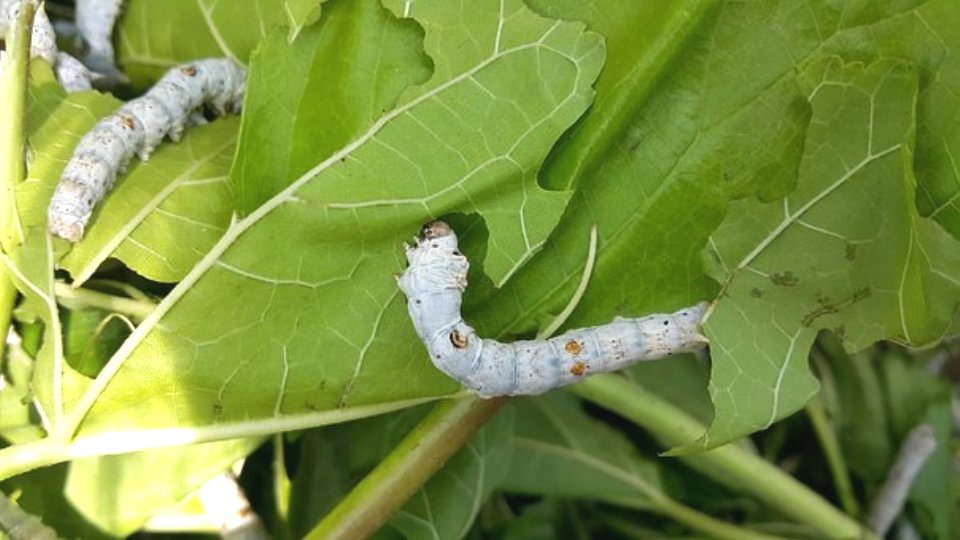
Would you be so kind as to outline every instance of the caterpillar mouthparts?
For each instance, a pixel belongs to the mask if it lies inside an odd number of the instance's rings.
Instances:
[[[521,341],[506,343],[480,337],[461,317],[462,294],[466,287],[469,262],[459,250],[457,235],[445,222],[437,221],[424,225],[414,245],[406,247],[407,268],[398,278],[398,284],[407,297],[408,312],[418,335],[425,345],[435,366],[483,397],[510,395],[539,394],[557,387],[573,383],[592,373],[615,371],[639,362],[701,349],[708,344],[701,332],[700,323],[707,311],[708,303],[702,302],[669,314],[656,314],[638,318],[617,318],[605,325],[572,330],[550,339]]]

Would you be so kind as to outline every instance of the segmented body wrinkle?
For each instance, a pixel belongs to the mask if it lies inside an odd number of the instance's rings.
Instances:
[[[238,111],[243,101],[246,75],[244,69],[233,60],[216,58],[199,60],[170,69],[159,82],[144,95],[128,102],[100,121],[80,140],[62,174],[48,208],[48,228],[51,233],[72,242],[79,241],[95,206],[111,188],[118,174],[123,172],[134,154],[146,161],[165,136],[177,142],[187,126],[204,121],[197,113],[206,103],[217,115]]]

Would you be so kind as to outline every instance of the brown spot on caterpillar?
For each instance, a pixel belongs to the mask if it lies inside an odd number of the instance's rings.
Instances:
[[[578,361],[573,364],[570,369],[570,373],[575,376],[579,377],[583,376],[586,371],[586,364]]]
[[[583,349],[579,342],[575,340],[570,340],[564,345],[564,349],[569,353],[575,356],[580,354]]]
[[[185,65],[180,68],[180,71],[186,75],[192,77],[196,76],[197,72],[198,72],[196,67],[192,65]]]
[[[460,334],[458,330],[455,329],[450,333],[449,338],[451,342],[454,346],[459,349],[465,348],[468,344],[468,338],[464,335]]]
[[[133,118],[129,115],[121,115],[121,121],[126,128],[132,130],[135,128],[135,122]]]

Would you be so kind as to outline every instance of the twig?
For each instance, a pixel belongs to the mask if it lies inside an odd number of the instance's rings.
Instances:
[[[880,536],[884,536],[889,530],[893,522],[903,509],[909,490],[923,466],[936,449],[937,444],[933,428],[928,424],[921,424],[913,429],[907,436],[885,481],[871,506],[867,523],[868,527]]]

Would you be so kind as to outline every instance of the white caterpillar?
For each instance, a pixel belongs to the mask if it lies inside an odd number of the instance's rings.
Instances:
[[[112,34],[115,22],[120,12],[122,0],[76,0],[76,23],[78,31],[85,41],[89,50],[86,59],[86,64],[98,72],[104,74],[109,81],[114,82],[122,81],[126,78],[117,70],[114,59],[115,54],[112,42]]]
[[[91,82],[96,76],[87,69],[80,61],[66,53],[58,51],[55,31],[41,4],[35,13],[31,35],[31,58],[42,58],[53,66],[56,77],[63,87],[69,92],[88,90],[92,88]],[[21,0],[0,0],[0,33],[4,32],[16,18],[19,11]]]
[[[641,361],[658,359],[675,353],[695,351],[708,344],[700,332],[700,323],[707,310],[706,302],[669,314],[658,314],[632,319],[618,318],[606,325],[573,330],[549,339],[503,343],[477,336],[474,329],[464,322],[460,314],[462,294],[467,285],[466,279],[469,262],[459,251],[457,237],[448,225],[442,222],[434,222],[424,226],[414,246],[407,246],[406,255],[409,266],[398,278],[398,284],[407,297],[408,310],[416,331],[428,349],[432,362],[442,371],[484,397],[507,395],[540,394],[554,388],[573,383],[591,373],[615,371]]]
[[[245,70],[230,59],[204,59],[172,68],[163,78],[142,97],[127,102],[119,110],[100,121],[81,139],[62,174],[48,208],[48,228],[51,233],[71,242],[80,240],[94,207],[112,186],[118,172],[122,172],[134,154],[146,161],[167,134],[174,142],[179,140],[185,127],[194,122],[197,110],[206,104],[218,114],[238,111],[242,103],[245,87]]]

